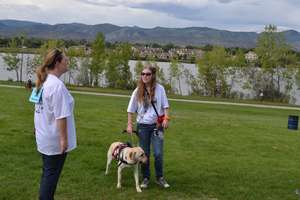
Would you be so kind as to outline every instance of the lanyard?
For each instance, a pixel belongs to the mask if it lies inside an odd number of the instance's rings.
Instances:
[[[151,98],[149,93],[147,89],[145,88],[146,93],[149,99],[151,99],[151,104],[154,109],[155,112],[158,118],[159,118],[159,115],[153,101]]]

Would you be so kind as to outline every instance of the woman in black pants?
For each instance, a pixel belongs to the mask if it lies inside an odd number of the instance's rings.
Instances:
[[[68,70],[68,59],[63,52],[57,49],[52,49],[46,56],[43,65],[38,68],[37,75],[36,87],[33,91],[31,96],[35,105],[34,121],[35,127],[35,133],[37,146],[37,150],[41,153],[43,163],[42,174],[40,185],[40,191],[39,200],[53,200],[57,184],[68,152],[76,148],[76,135],[74,117],[73,112],[74,102],[73,98],[59,77]]]

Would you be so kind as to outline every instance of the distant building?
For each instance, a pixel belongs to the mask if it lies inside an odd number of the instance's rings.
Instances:
[[[203,51],[199,49],[195,49],[177,48],[173,48],[169,49],[166,53],[162,48],[156,48],[145,46],[143,47],[132,47],[133,55],[133,57],[142,59],[153,58],[163,61],[169,61],[174,58],[176,58],[182,61],[189,61],[197,59],[201,59],[203,55]]]
[[[249,52],[245,54],[245,58],[248,62],[252,62],[257,60],[258,58],[257,54],[255,52],[251,51],[249,51]]]

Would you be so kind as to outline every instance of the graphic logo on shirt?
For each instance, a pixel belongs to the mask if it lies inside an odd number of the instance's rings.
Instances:
[[[36,103],[36,107],[35,112],[39,114],[39,112],[40,114],[43,109],[43,107],[42,103],[38,103],[37,105]]]

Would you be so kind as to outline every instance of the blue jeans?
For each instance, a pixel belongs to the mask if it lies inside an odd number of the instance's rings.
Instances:
[[[39,200],[52,200],[54,199],[54,195],[59,178],[67,155],[67,153],[63,153],[65,154],[56,155],[52,155],[50,156],[42,154],[43,165],[42,174],[40,185],[40,193]]]
[[[143,149],[148,159],[147,163],[141,166],[143,178],[150,178],[150,146],[152,142],[153,153],[154,153],[155,164],[155,168],[156,178],[164,177],[163,176],[163,137],[160,137],[155,134],[154,133],[154,129],[156,128],[156,124],[149,125],[147,124],[137,124],[137,128],[139,140],[140,147]],[[160,131],[164,131],[161,127]]]

